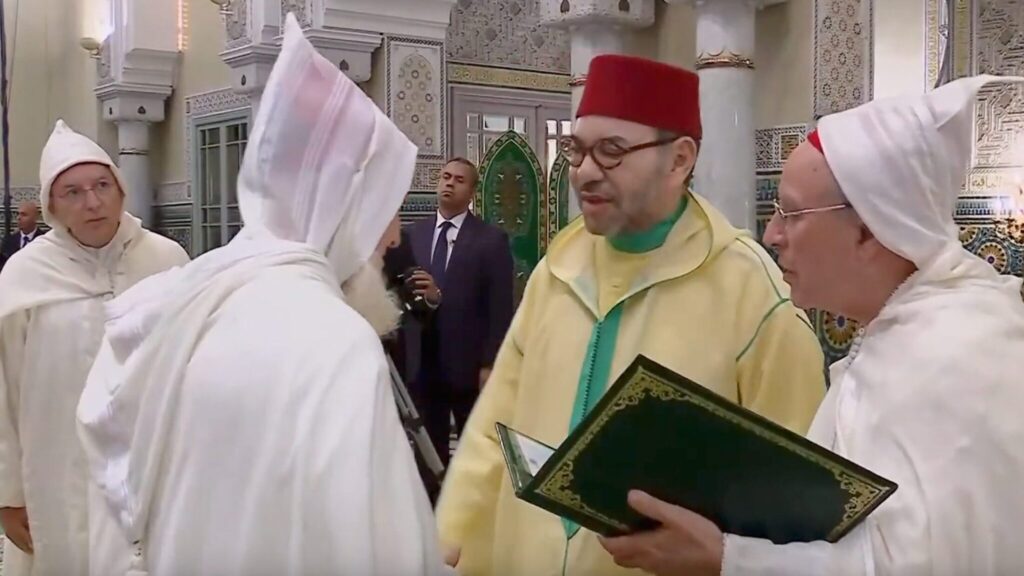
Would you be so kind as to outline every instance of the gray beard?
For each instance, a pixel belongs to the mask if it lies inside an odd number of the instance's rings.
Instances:
[[[384,336],[396,330],[400,324],[402,312],[394,296],[387,289],[385,279],[382,270],[383,263],[381,258],[375,256],[368,262],[364,264],[346,281],[341,285],[347,303],[369,323],[378,336]]]

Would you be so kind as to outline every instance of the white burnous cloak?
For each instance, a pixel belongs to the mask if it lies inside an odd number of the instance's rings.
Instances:
[[[961,248],[952,212],[971,156],[975,96],[981,87],[999,79],[983,75],[956,81],[926,95],[873,102],[820,120],[819,133],[824,156],[843,191],[867,227],[884,246],[914,263],[919,269],[900,286],[855,341],[849,356],[832,367],[832,385],[808,434],[811,439],[899,484],[896,493],[836,545],[822,542],[776,546],[767,541],[726,536],[723,576],[999,576],[1024,573],[1024,554],[1019,527],[1024,514],[1024,494],[1019,485],[1024,473],[1024,420],[1019,416],[1024,405],[1024,313],[1020,278],[1001,276],[987,263]]]
[[[88,566],[87,471],[76,433],[75,408],[103,336],[104,303],[147,276],[189,261],[185,251],[173,241],[143,229],[136,218],[123,212],[118,232],[107,246],[97,249],[81,246],[50,212],[50,187],[59,174],[80,163],[95,163],[108,165],[125,194],[138,193],[125,188],[116,166],[100,147],[59,120],[40,158],[41,202],[43,217],[52,230],[27,246],[10,259],[0,276],[0,507],[27,507],[35,555],[28,556],[4,539],[4,572],[8,576],[23,574],[72,576],[85,574]]]
[[[430,507],[396,410],[381,342],[366,320],[347,304],[339,286],[368,260],[410,186],[417,150],[353,83],[309,46],[293,16],[289,15],[282,49],[261,102],[239,180],[239,201],[246,227],[227,246],[203,255],[189,266],[144,283],[109,305],[108,336],[79,405],[80,430],[95,482],[93,505],[103,510],[93,527],[94,575],[142,574],[291,575],[346,574],[417,575],[443,572]]]

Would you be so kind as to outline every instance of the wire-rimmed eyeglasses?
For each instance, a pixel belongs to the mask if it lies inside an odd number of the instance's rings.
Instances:
[[[561,151],[565,156],[572,167],[579,168],[583,163],[587,155],[591,156],[596,164],[604,170],[611,170],[621,165],[625,156],[633,152],[665,145],[674,142],[679,136],[668,137],[628,147],[623,146],[608,138],[597,140],[592,146],[584,146],[575,136],[562,136],[558,143]]]
[[[788,211],[784,210],[777,200],[773,200],[774,214],[780,216],[784,221],[790,218],[808,214],[824,213],[851,208],[853,207],[849,202],[821,207],[800,209]]]

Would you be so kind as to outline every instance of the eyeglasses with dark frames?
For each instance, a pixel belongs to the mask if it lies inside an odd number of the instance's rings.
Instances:
[[[605,170],[610,170],[620,166],[627,155],[637,151],[662,146],[676,141],[680,136],[668,137],[628,147],[624,146],[609,138],[600,139],[590,146],[585,146],[576,136],[564,136],[559,139],[559,147],[572,167],[579,168],[583,163],[586,157],[590,155],[598,166]]]

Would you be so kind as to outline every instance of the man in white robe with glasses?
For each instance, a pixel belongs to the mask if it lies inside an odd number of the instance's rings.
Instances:
[[[1024,308],[1019,277],[1003,276],[961,246],[953,213],[972,153],[976,95],[985,84],[994,87],[993,98],[1011,98],[1024,79],[983,76],[958,80],[925,95],[877,101],[821,119],[817,132],[794,151],[784,167],[775,216],[766,231],[765,242],[776,247],[795,304],[843,314],[863,324],[848,357],[832,367],[831,387],[808,433],[811,440],[899,484],[896,492],[852,532],[835,543],[818,542],[778,545],[764,540],[724,535],[710,520],[637,491],[628,495],[632,507],[661,524],[657,530],[602,541],[620,565],[660,576],[1000,576],[1024,573],[1020,524],[1024,516],[1024,418]]]

